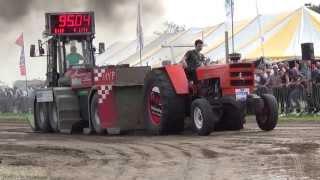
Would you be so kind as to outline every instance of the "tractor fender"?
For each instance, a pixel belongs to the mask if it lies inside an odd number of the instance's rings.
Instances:
[[[189,85],[188,80],[186,74],[182,65],[169,65],[162,68],[164,72],[165,70],[175,90],[176,94],[182,95],[186,95],[189,94]]]

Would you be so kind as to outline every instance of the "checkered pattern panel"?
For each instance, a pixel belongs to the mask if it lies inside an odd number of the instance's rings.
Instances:
[[[100,80],[102,80],[102,78],[106,72],[105,69],[94,69],[94,81],[96,82]]]
[[[112,85],[101,85],[103,86],[99,86],[98,88],[99,102],[100,104],[104,102],[103,101],[107,99],[108,95],[110,95],[110,91],[112,91]]]

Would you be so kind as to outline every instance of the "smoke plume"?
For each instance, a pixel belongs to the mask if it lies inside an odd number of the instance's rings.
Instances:
[[[105,25],[113,25],[121,28],[125,26],[129,22],[136,19],[137,4],[137,0],[0,0],[0,21],[10,24],[19,23],[23,18],[28,16],[30,12],[39,11],[65,11],[86,10],[90,10],[95,11],[96,19]],[[143,0],[143,14],[146,19],[146,23],[148,23],[151,16],[152,17],[161,16],[163,12],[163,6],[161,0]],[[39,19],[43,19],[40,16]]]
[[[26,53],[27,55],[29,45],[37,42],[40,38],[45,26],[44,12],[56,12],[65,11],[69,12],[82,11],[94,11],[96,23],[96,41],[106,42],[108,46],[115,41],[121,40],[125,41],[136,37],[137,7],[137,0],[0,0],[0,60],[1,67],[0,68],[0,80],[7,82],[11,82],[16,79],[22,79],[18,72],[20,52],[20,48],[14,44],[15,40],[22,32],[24,33]],[[144,31],[153,31],[153,26],[161,17],[163,13],[163,0],[142,0],[143,22]],[[27,73],[29,78],[33,78],[44,77],[46,69],[46,60],[32,60],[27,56]]]

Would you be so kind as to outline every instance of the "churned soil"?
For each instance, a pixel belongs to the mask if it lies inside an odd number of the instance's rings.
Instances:
[[[200,137],[189,132],[176,136],[149,136],[145,134],[137,133],[120,136],[73,135],[57,134],[42,134],[32,132],[26,123],[0,123],[0,179],[28,179],[32,180],[41,179],[104,179],[108,180],[119,179],[161,179],[180,180],[184,179],[197,180],[233,180],[251,179],[256,180],[285,179],[320,179],[320,124],[308,122],[281,123],[274,131],[268,132],[260,131],[254,122],[249,122],[243,131],[215,132],[206,137]]]

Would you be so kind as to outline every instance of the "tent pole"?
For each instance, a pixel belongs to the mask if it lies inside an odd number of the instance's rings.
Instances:
[[[258,26],[259,29],[260,43],[262,55],[263,58],[264,56],[264,40],[262,32],[262,27],[260,17],[261,17],[259,12],[258,1],[259,0],[256,0],[256,9],[258,24],[259,28]]]
[[[232,25],[232,53],[236,52],[234,50],[234,0],[232,0],[231,5],[231,11]]]
[[[229,50],[228,35],[228,31],[225,31],[225,54],[226,64],[229,64]]]

